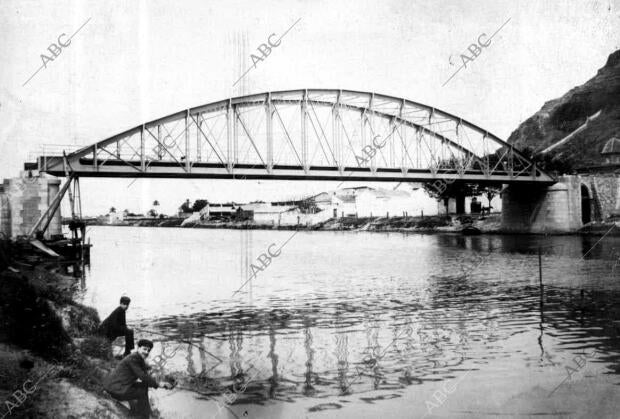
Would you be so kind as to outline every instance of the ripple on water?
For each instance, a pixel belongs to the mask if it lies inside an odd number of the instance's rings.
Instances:
[[[598,350],[597,362],[616,375],[620,346],[618,335],[620,291],[617,281],[610,281],[609,262],[604,253],[605,241],[585,260],[580,260],[587,243],[578,238],[564,237],[562,253],[549,252],[543,259],[543,297],[538,282],[538,258],[534,248],[544,241],[539,237],[461,237],[364,234],[298,233],[273,263],[234,298],[232,294],[245,280],[242,254],[260,255],[265,245],[281,239],[283,232],[253,231],[251,249],[239,249],[241,231],[205,230],[186,237],[187,232],[175,229],[177,250],[171,253],[169,246],[150,246],[150,241],[163,242],[173,230],[161,228],[136,238],[145,244],[136,248],[110,245],[120,230],[93,228],[93,259],[104,256],[118,262],[109,266],[93,263],[83,294],[85,304],[96,305],[101,315],[115,307],[120,289],[133,297],[127,320],[138,327],[162,334],[139,332],[157,341],[153,353],[183,341],[181,348],[165,366],[190,388],[215,395],[233,387],[247,387],[239,402],[260,403],[268,399],[287,400],[358,394],[370,403],[386,402],[391,396],[378,397],[373,391],[423,387],[460,376],[473,369],[488,377],[505,375],[506,364],[511,366],[511,380],[526,384],[549,358],[558,364],[583,351]],[[309,411],[342,410],[343,402],[315,404]],[[145,276],[140,267],[145,266],[158,274]],[[182,276],[177,271],[180,256],[184,262]],[[548,238],[548,244],[557,244],[558,238]]]

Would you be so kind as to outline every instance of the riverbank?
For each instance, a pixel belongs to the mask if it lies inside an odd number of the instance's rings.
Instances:
[[[88,225],[124,227],[159,227],[182,228],[227,229],[260,230],[295,230],[318,231],[357,231],[431,233],[460,233],[466,226],[471,226],[478,230],[480,234],[504,234],[508,235],[531,234],[535,233],[526,232],[504,231],[501,227],[501,213],[496,213],[485,216],[461,216],[387,217],[350,217],[332,218],[320,223],[312,225],[272,225],[257,223],[250,220],[238,221],[216,220],[205,220],[193,222],[188,222],[182,218],[152,219],[142,219],[135,221],[111,224],[92,222]],[[550,232],[538,234],[553,235],[585,235],[598,236],[605,235],[620,236],[620,228],[613,229],[614,221],[607,222],[593,222],[589,223],[574,233],[558,233]]]
[[[85,418],[126,418],[126,409],[104,393],[101,383],[103,378],[114,366],[110,343],[94,335],[100,321],[95,309],[76,303],[71,297],[77,285],[76,279],[62,274],[58,264],[27,244],[2,241],[0,245],[0,374],[2,378],[0,382],[0,417]]]
[[[456,217],[444,216],[388,217],[348,217],[332,218],[320,223],[309,225],[302,224],[282,225],[259,223],[249,220],[238,221],[230,220],[202,220],[193,222],[182,218],[150,219],[143,219],[113,224],[91,222],[87,225],[129,227],[168,227],[222,229],[290,230],[327,231],[371,231],[394,232],[398,231],[421,232],[457,232],[467,225],[473,225],[485,232],[498,232],[501,214],[493,214],[489,216],[473,218],[469,216]]]

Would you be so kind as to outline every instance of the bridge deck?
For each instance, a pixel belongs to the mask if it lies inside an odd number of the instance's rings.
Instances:
[[[434,172],[429,170],[411,169],[405,170],[389,168],[347,167],[340,169],[336,167],[311,166],[306,170],[300,165],[274,165],[270,170],[261,165],[238,164],[231,169],[225,164],[193,162],[188,170],[185,166],[174,163],[156,161],[150,162],[142,171],[141,161],[111,160],[106,161],[81,158],[71,164],[72,173],[79,177],[138,178],[189,178],[283,180],[312,180],[390,182],[430,182],[441,179],[449,183],[456,182],[466,182],[490,184],[533,184],[550,185],[555,181],[528,173],[512,174],[506,171],[495,170],[490,176],[473,170],[460,173],[456,170],[440,169]],[[42,168],[46,173],[56,176],[65,176],[61,157],[41,157]],[[26,163],[25,169],[38,169],[38,164]]]

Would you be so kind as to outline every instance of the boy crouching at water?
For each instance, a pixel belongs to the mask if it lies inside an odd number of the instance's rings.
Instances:
[[[127,312],[131,299],[125,295],[120,298],[120,305],[103,321],[99,327],[99,334],[107,337],[110,342],[114,341],[118,336],[125,336],[125,356],[131,353],[134,348],[134,337],[133,330],[127,328],[126,321],[126,310]]]
[[[105,379],[103,384],[106,391],[114,398],[120,401],[129,401],[130,403],[132,416],[148,419],[150,417],[151,409],[148,397],[148,387],[171,389],[173,384],[163,381],[159,383],[152,377],[148,374],[145,360],[153,347],[153,343],[145,339],[140,339],[137,345],[137,351],[123,358],[117,366]]]

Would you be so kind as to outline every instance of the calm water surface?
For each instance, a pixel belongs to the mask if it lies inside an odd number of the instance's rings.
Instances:
[[[115,308],[122,293],[133,298],[127,317],[131,327],[143,330],[136,335],[156,341],[152,356],[165,354],[165,372],[179,378],[179,388],[171,393],[156,392],[157,408],[173,417],[374,417],[373,408],[389,417],[495,417],[542,415],[554,417],[578,417],[565,402],[586,392],[578,384],[616,395],[620,339],[620,263],[615,266],[620,252],[620,239],[575,237],[426,235],[393,233],[260,231],[108,227],[91,227],[92,263],[80,292],[81,301],[96,308],[102,318]],[[271,246],[272,253],[285,243],[280,252],[262,272],[249,266]],[[223,400],[223,393],[232,387],[240,392],[217,416],[212,400]],[[543,294],[539,285],[538,246],[542,246]],[[574,357],[587,353],[587,362],[578,368]],[[247,282],[253,271],[258,274]]]

